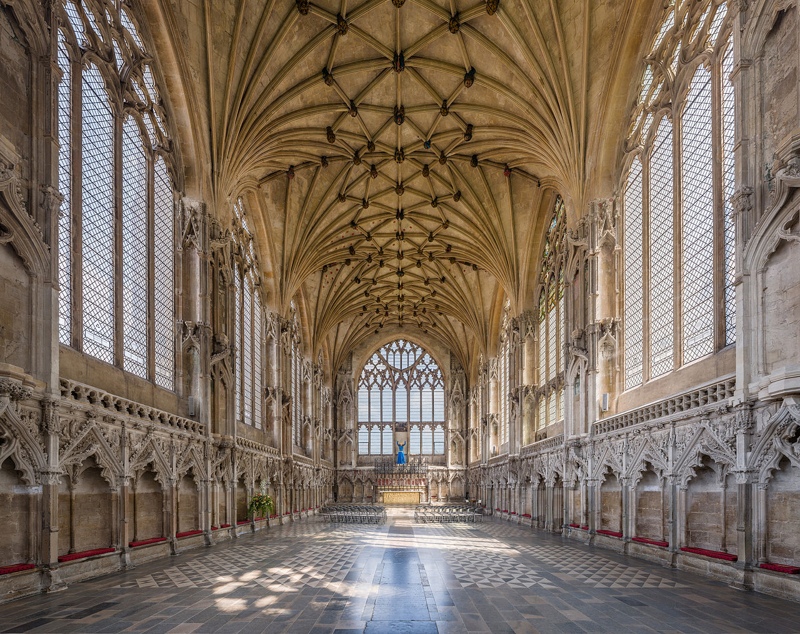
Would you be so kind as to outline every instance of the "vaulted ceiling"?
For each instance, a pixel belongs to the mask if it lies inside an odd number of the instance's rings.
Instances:
[[[632,13],[650,13],[650,3],[585,0],[200,0],[196,3],[162,0],[161,17],[171,30],[195,137],[199,137],[195,170],[205,192],[220,208],[235,195],[243,195],[257,234],[266,302],[285,314],[293,298],[301,309],[310,353],[321,348],[335,369],[348,352],[370,338],[384,340],[393,333],[435,338],[468,364],[491,347],[500,309],[507,296],[515,314],[532,305],[543,229],[553,192],[562,193],[576,210],[584,207],[594,162],[600,157],[606,112],[626,66],[621,62]],[[621,139],[626,107],[612,113]],[[638,49],[639,35],[633,34],[627,47]]]

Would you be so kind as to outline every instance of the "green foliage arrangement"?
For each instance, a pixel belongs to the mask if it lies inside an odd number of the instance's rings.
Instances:
[[[264,493],[255,493],[251,499],[248,506],[248,513],[251,518],[260,517],[268,517],[274,512],[275,508],[273,499],[268,495]]]

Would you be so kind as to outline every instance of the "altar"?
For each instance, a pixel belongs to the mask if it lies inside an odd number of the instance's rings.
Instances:
[[[400,490],[392,490],[390,491],[383,491],[382,496],[382,503],[386,505],[416,505],[421,503],[422,492],[418,491],[414,491],[408,490],[404,491]]]

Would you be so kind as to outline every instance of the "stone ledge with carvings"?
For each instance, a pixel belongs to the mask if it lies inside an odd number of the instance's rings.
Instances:
[[[277,448],[248,439],[241,437],[237,437],[235,440],[235,445],[237,449],[241,449],[253,451],[263,454],[266,454],[279,459],[281,456],[280,452]]]
[[[181,431],[191,434],[204,435],[205,429],[205,424],[123,398],[75,381],[66,379],[60,379],[60,389],[62,398],[78,403],[101,408],[107,410],[115,415],[127,416],[135,420],[147,423],[156,423],[177,431]]]
[[[521,448],[520,453],[520,458],[531,456],[550,451],[554,449],[561,448],[564,442],[564,434],[558,434],[558,435],[531,443]]]
[[[626,412],[595,422],[592,426],[593,435],[606,434],[644,423],[654,423],[665,424],[693,417],[728,405],[733,397],[736,386],[735,376],[732,375],[696,389],[690,390]]]
[[[23,368],[5,363],[0,363],[0,397],[12,401],[20,401],[29,399],[33,397],[35,393],[40,393],[44,391],[45,383],[38,381],[26,373]]]

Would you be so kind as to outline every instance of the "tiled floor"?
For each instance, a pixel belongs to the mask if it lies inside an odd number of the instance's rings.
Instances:
[[[395,511],[386,526],[334,526],[315,520],[278,528],[207,549],[198,549],[125,572],[77,584],[62,593],[28,598],[0,606],[0,632],[245,632],[349,633],[553,632],[800,632],[800,605],[758,594],[740,592],[703,578],[575,544],[563,543],[560,538],[492,520],[477,524],[415,525],[409,512]]]

